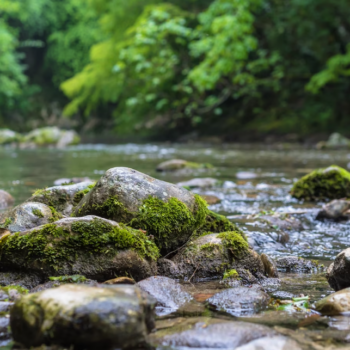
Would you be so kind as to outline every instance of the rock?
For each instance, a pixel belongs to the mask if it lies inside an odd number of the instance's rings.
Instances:
[[[15,302],[11,310],[10,324],[14,340],[28,347],[44,344],[58,344],[69,346],[97,349],[115,348],[132,349],[145,345],[147,334],[154,328],[153,300],[133,286],[107,287],[103,288],[91,287],[83,285],[66,285],[46,290],[42,292],[28,295]]]
[[[33,144],[37,146],[45,146],[50,145],[58,147],[64,147],[70,145],[79,144],[80,140],[79,136],[77,135],[75,131],[70,131],[62,130],[57,127],[46,127],[42,128],[36,129],[26,135],[23,139],[24,144],[29,144],[27,145]]]
[[[208,205],[213,205],[217,204],[221,202],[221,199],[216,196],[212,195],[201,195],[202,198],[206,201]]]
[[[340,167],[334,165],[327,168],[315,170],[295,183],[291,191],[291,195],[296,198],[311,201],[315,201],[331,199],[341,199],[350,197],[350,173]]]
[[[291,300],[297,296],[289,292],[283,291],[277,291],[272,294],[272,296],[273,298],[283,300]]]
[[[326,276],[329,284],[333,289],[337,291],[345,288],[350,287],[350,248],[347,248],[337,255],[334,262],[328,267]]]
[[[91,179],[87,177],[75,177],[71,178],[64,178],[58,179],[54,181],[54,186],[59,186],[71,184],[77,184],[83,182],[89,182],[93,183],[95,182]]]
[[[47,205],[41,203],[31,202],[26,202],[4,213],[0,214],[0,232],[2,236],[0,236],[0,240],[1,240],[4,234],[18,232],[22,232],[36,227],[42,225],[49,223],[53,218],[51,210]]]
[[[49,281],[43,284],[41,284],[30,290],[30,293],[35,293],[43,291],[49,289],[58,287],[69,283],[82,284],[91,286],[95,286],[95,287],[99,285],[96,281],[88,279],[87,279],[83,276],[75,275],[77,276],[69,276],[51,277]],[[79,278],[74,278],[74,277],[78,277]]]
[[[126,284],[132,285],[136,284],[135,280],[131,278],[127,277],[117,277],[119,278],[112,279],[104,282],[103,284],[109,285]]]
[[[266,326],[244,322],[227,321],[213,318],[197,317],[180,319],[178,325],[158,331],[151,334],[150,339],[151,343],[157,346],[168,346],[172,348],[191,349],[235,349],[239,346],[248,343],[253,340],[268,336],[272,336],[277,333]]]
[[[15,303],[6,301],[1,301],[0,304],[0,312],[8,312],[13,305]]]
[[[220,183],[217,179],[211,178],[196,178],[188,181],[178,183],[177,185],[182,187],[194,188],[208,188],[213,187],[219,184]]]
[[[258,177],[258,175],[256,173],[244,171],[241,171],[236,173],[236,177],[241,180],[245,180],[254,179]]]
[[[112,221],[92,216],[81,218],[66,218],[51,224],[41,226],[31,230],[8,236],[1,241],[0,247],[1,265],[3,269],[18,269],[31,273],[35,273],[46,278],[52,276],[61,276],[82,275],[97,281],[104,281],[117,275],[131,275],[137,281],[156,274],[156,261],[159,255],[158,247],[140,230],[135,230]]]
[[[301,272],[308,273],[317,270],[318,266],[318,262],[316,261],[312,261],[306,260],[300,257],[292,256],[289,256],[285,257],[281,257],[276,260],[276,264],[278,269],[284,272]]]
[[[342,199],[340,200],[334,200],[327,204],[328,205],[323,206],[322,210],[317,214],[316,220],[321,220],[326,219],[338,221],[342,220],[346,220],[349,219],[350,215],[350,201]]]
[[[265,215],[259,216],[260,220],[266,223],[272,228],[283,230],[286,230],[301,231],[304,229],[302,223],[297,219],[287,214],[276,214],[274,215]]]
[[[276,264],[272,258],[266,254],[262,253],[260,257],[261,257],[262,263],[263,261],[266,276],[273,278],[277,278],[279,277]]]
[[[265,292],[271,293],[276,291],[277,290],[281,287],[281,283],[280,279],[276,278],[273,278],[269,277],[271,278],[264,278],[259,280],[259,284]]]
[[[29,290],[35,287],[41,283],[43,283],[43,278],[37,274],[29,274],[26,272],[22,272],[12,271],[10,272],[0,272],[0,286],[5,286],[14,285],[22,287]]]
[[[346,313],[350,312],[350,288],[346,288],[330,295],[320,300],[315,303],[315,309],[319,312],[325,315],[338,315],[342,313]]]
[[[283,336],[274,336],[272,337],[266,337],[259,339],[253,341],[245,345],[236,348],[236,350],[301,350],[302,348],[293,340]]]
[[[321,149],[335,149],[346,148],[350,148],[350,140],[344,136],[338,133],[332,133],[327,141],[323,141],[319,142],[316,146],[316,148]]]
[[[13,205],[14,203],[14,198],[7,192],[3,190],[0,190],[0,209],[4,209],[9,207]]]
[[[37,202],[45,204],[53,208],[60,214],[66,216],[70,216],[73,210],[73,207],[78,204],[85,195],[94,187],[95,183],[90,181],[78,183],[77,184],[56,186],[36,191],[28,201],[33,202]]]
[[[199,229],[200,234],[201,233],[209,233],[207,232],[219,233],[231,231],[241,232],[239,233],[244,237],[244,233],[233,223],[224,216],[211,211],[207,211],[207,213],[204,225]]]
[[[192,299],[191,295],[185,291],[181,285],[177,282],[169,278],[160,276],[154,276],[139,282],[138,283],[139,288],[144,291],[151,295],[157,302],[156,309],[156,313],[158,316],[162,316],[170,314],[177,310],[182,306],[187,303]]]
[[[0,145],[2,145],[20,142],[22,137],[20,134],[13,131],[9,129],[0,129]]]
[[[237,317],[240,316],[246,316],[251,315],[256,313],[267,306],[270,298],[266,293],[262,291],[260,286],[253,285],[251,288],[243,287],[230,288],[222,291],[216,294],[207,300],[207,302],[211,308],[219,311],[223,311]]]
[[[212,165],[208,164],[202,164],[179,159],[175,159],[163,162],[157,166],[156,170],[159,172],[164,172],[175,171],[185,169],[205,169],[212,168]]]
[[[169,253],[186,243],[195,230],[204,225],[208,211],[206,204],[200,197],[178,186],[156,179],[132,169],[126,168],[114,168],[107,171],[88,194],[83,198],[73,212],[74,216],[96,215],[102,217],[124,223],[136,229],[141,229],[154,236],[155,241],[163,254]]]
[[[159,273],[172,278],[188,280],[199,281],[222,278],[225,272],[227,273],[236,269],[237,276],[246,282],[248,274],[256,283],[257,279],[263,277],[264,271],[263,264],[258,254],[248,248],[248,244],[238,231],[234,231],[217,234],[208,234],[193,241],[188,244],[169,261],[168,259],[163,259],[159,261]]]

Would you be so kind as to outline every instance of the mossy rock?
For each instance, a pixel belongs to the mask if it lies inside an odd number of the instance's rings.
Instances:
[[[9,129],[0,129],[0,145],[4,145],[14,143],[20,142],[22,139],[22,135]]]
[[[2,236],[10,233],[26,231],[39,226],[50,223],[53,219],[52,211],[48,206],[42,203],[30,202],[26,202],[11,209],[0,215],[0,233]]]
[[[305,176],[295,183],[291,191],[291,195],[296,198],[301,200],[302,199],[308,201],[314,201],[332,199],[350,198],[350,173],[342,168],[334,165],[327,168],[316,170]]]
[[[154,326],[154,301],[138,288],[134,286],[95,287],[83,285],[73,285],[69,284],[41,292],[27,295],[16,301],[11,310],[10,324],[14,340],[28,348],[45,344],[55,344],[82,349],[110,349],[114,348],[125,349],[145,348],[147,336]]]
[[[159,172],[172,172],[187,169],[191,170],[192,169],[209,169],[214,167],[210,164],[206,163],[202,163],[190,162],[185,160],[179,159],[174,159],[167,161],[163,162],[157,166],[156,170]]]
[[[68,218],[27,231],[2,237],[0,241],[0,261],[3,269],[19,269],[45,276],[82,275],[101,282],[119,276],[131,276],[137,281],[150,276],[156,274],[156,261],[159,256],[158,249],[152,240],[143,232],[112,221],[92,216],[80,218]]]
[[[204,225],[199,229],[199,233],[212,232],[219,233],[223,232],[234,231],[238,232],[243,236],[241,237],[245,237],[244,233],[237,226],[224,216],[208,210],[205,221]]]
[[[27,200],[30,202],[36,202],[43,203],[47,205],[52,208],[57,219],[62,218],[62,216],[70,216],[74,208],[91,189],[95,186],[95,182],[89,181],[79,183],[70,185],[64,185],[51,187],[35,191],[30,199]]]
[[[246,240],[242,236],[240,231],[232,231],[218,234],[208,234],[200,237],[190,242],[177,254],[170,260],[162,258],[159,262],[159,273],[174,278],[184,280],[200,281],[214,279],[221,279],[230,270],[235,270],[239,276],[241,271],[246,270],[258,278],[262,277],[264,273],[264,267],[259,255],[250,249]]]
[[[208,211],[206,202],[199,196],[173,184],[158,180],[135,170],[127,168],[114,168],[107,171],[97,183],[95,187],[84,197],[74,210],[73,215],[77,217],[88,215],[95,215],[123,223],[134,228],[146,231],[148,235],[154,236],[155,241],[163,254],[173,251],[186,243],[195,231],[200,229],[205,223]]]

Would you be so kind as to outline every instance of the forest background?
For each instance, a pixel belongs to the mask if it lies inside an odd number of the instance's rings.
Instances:
[[[166,2],[154,0],[0,0],[0,127],[8,127],[20,132],[47,125],[70,126],[83,133],[96,133],[112,132],[117,135],[164,140],[176,140],[186,135],[217,136],[230,141],[238,135],[295,134],[299,136],[350,130],[350,5],[348,0],[172,0]]]

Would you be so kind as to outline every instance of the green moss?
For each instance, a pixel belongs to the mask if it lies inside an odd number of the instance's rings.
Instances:
[[[18,233],[14,234],[1,241],[0,245],[1,259],[12,261],[15,259],[20,260],[24,266],[30,265],[34,261],[39,264],[42,262],[56,270],[59,268],[60,263],[74,263],[77,254],[115,254],[119,251],[127,249],[131,249],[137,252],[140,257],[144,257],[155,260],[159,257],[159,252],[157,246],[142,231],[134,230],[121,224],[117,227],[98,219],[88,222],[76,222],[71,225],[71,231],[65,230],[55,224],[48,224],[39,229],[25,235]]]
[[[209,169],[213,168],[213,165],[209,163],[201,163],[191,162],[187,161],[186,163],[186,167],[188,168],[197,169]]]
[[[64,283],[83,283],[87,281],[87,279],[85,276],[79,275],[72,275],[70,276],[64,276],[54,277],[50,277],[48,278],[52,281],[56,281]]]
[[[42,212],[38,209],[32,209],[32,213],[36,216],[40,218],[43,218],[44,216]]]
[[[32,196],[34,197],[41,196],[45,196],[45,197],[50,194],[50,191],[46,190],[46,188],[44,189],[39,189],[35,190]]]
[[[12,223],[12,219],[10,218],[6,218],[4,222],[1,224],[0,223],[0,228],[3,229],[7,229],[10,224]]]
[[[221,246],[219,244],[215,243],[207,243],[205,244],[201,246],[200,245],[200,250],[212,251],[216,249],[214,248],[220,248]]]
[[[248,251],[249,247],[249,246],[247,242],[242,236],[240,232],[234,231],[230,231],[232,232],[224,232],[219,234],[217,238],[221,238],[225,247],[232,253],[234,257],[239,258]]]
[[[63,215],[57,212],[55,208],[52,206],[48,207],[50,208],[52,215],[52,217],[48,220],[52,223],[59,220],[63,218]]]
[[[230,279],[239,279],[239,275],[235,269],[233,269],[225,271],[224,275],[223,276],[223,280]]]
[[[109,219],[117,219],[118,222],[122,221],[122,222],[126,223],[130,221],[133,217],[133,214],[128,212],[124,205],[119,201],[117,197],[113,196],[109,198],[105,201],[105,202],[100,205],[93,205],[92,207],[93,213],[99,216]]]
[[[340,167],[334,165],[327,168],[316,170],[305,176],[295,183],[291,191],[292,196],[298,199],[303,199],[308,201],[312,201],[332,199],[349,198],[350,196],[350,173]]]
[[[80,201],[81,201],[83,197],[87,194],[95,187],[96,183],[89,185],[86,189],[79,191],[74,195],[74,197],[73,201],[76,206]]]
[[[29,290],[21,286],[17,285],[7,285],[9,286],[1,287],[0,288],[0,289],[7,293],[8,295],[10,290],[15,290],[21,294],[28,294]]]

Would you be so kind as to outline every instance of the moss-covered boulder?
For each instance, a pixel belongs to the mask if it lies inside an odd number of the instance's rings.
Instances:
[[[159,255],[158,249],[151,239],[143,231],[135,230],[112,221],[92,216],[80,218],[65,218],[54,223],[41,226],[31,230],[4,236],[0,239],[0,262],[3,270],[19,269],[44,276],[82,275],[88,278],[102,282],[117,276],[131,276],[137,281],[156,274],[156,261]]]
[[[211,164],[203,163],[190,162],[185,160],[179,159],[174,159],[172,160],[166,161],[159,164],[156,169],[159,172],[172,172],[181,170],[186,169],[190,170],[199,169],[209,169],[214,167]]]
[[[3,190],[0,190],[0,209],[5,209],[13,205],[14,203],[14,199],[11,194]]]
[[[9,129],[0,129],[0,145],[2,145],[20,142],[22,138],[21,134],[15,132]]]
[[[42,203],[47,205],[55,212],[64,216],[70,216],[74,208],[81,200],[94,186],[96,182],[88,181],[70,185],[64,185],[51,187],[44,189],[35,191],[30,199],[28,199],[28,202],[37,202]]]
[[[50,145],[52,146],[63,147],[80,143],[80,139],[76,132],[71,130],[62,130],[57,127],[43,127],[45,128],[40,128],[33,130],[29,133],[23,137],[23,142],[29,144],[33,144],[37,146],[46,146]]]
[[[25,296],[16,302],[11,310],[10,324],[14,340],[27,347],[38,346],[42,344],[58,344],[70,347],[85,349],[109,349],[113,348],[126,349],[135,349],[145,347],[147,334],[154,328],[154,301],[135,286],[117,286],[100,288],[81,285],[65,285],[60,287]]]
[[[77,217],[88,215],[95,215],[127,224],[128,226],[146,231],[148,235],[153,235],[156,243],[163,253],[171,252],[186,243],[193,233],[204,225],[208,211],[205,201],[199,196],[173,184],[158,180],[135,170],[119,167],[108,170],[96,184],[94,188],[84,197],[74,210],[73,215]]]
[[[0,215],[0,233],[3,235],[9,233],[26,231],[39,226],[50,223],[53,219],[52,212],[50,208],[46,205],[41,203],[31,202],[26,202],[11,209],[5,212]]]
[[[316,170],[305,176],[295,183],[291,191],[291,195],[296,198],[311,201],[333,199],[350,198],[350,173],[342,168],[334,165],[327,168]]]
[[[170,260],[162,258],[159,262],[159,273],[169,277],[184,280],[200,281],[214,279],[223,278],[225,273],[235,271],[237,277],[246,280],[248,275],[252,277],[248,282],[255,281],[264,276],[264,266],[258,254],[249,248],[247,241],[242,236],[240,231],[233,231],[217,234],[207,234],[196,239],[190,242],[177,254]]]

